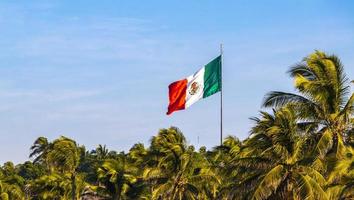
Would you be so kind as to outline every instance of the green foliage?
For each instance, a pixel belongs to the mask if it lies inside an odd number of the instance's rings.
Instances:
[[[128,164],[126,160],[126,156],[123,154],[116,159],[107,159],[97,171],[98,175],[99,182],[103,185],[103,188],[113,200],[120,200],[123,196],[137,180],[135,176],[136,167]]]
[[[233,136],[226,137],[221,145],[209,150],[203,146],[198,151],[188,143],[182,132],[176,127],[162,129],[153,137],[148,145],[137,143],[127,153],[110,150],[104,145],[98,145],[96,149],[88,151],[70,138],[63,137],[50,141],[44,137],[39,137],[30,148],[30,161],[18,165],[8,162],[0,167],[0,200],[16,199],[45,200],[73,200],[83,198],[125,200],[145,199],[170,200],[227,200],[231,199],[280,200],[284,199],[293,200],[320,200],[354,199],[354,117],[354,94],[350,94],[349,82],[344,72],[344,68],[338,57],[317,51],[290,68],[289,75],[294,79],[295,93],[277,91],[268,93],[263,103],[265,107],[272,108],[271,112],[261,111],[259,117],[250,118],[254,122],[249,137],[242,141]]]

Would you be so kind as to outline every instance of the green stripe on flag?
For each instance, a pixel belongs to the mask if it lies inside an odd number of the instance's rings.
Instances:
[[[221,83],[221,56],[219,56],[216,58],[206,65],[205,64],[204,81],[204,89],[203,98],[205,98],[214,94],[220,91],[221,91],[222,86]]]

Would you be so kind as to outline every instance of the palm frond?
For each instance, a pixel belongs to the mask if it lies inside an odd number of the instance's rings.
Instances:
[[[312,105],[316,106],[312,101],[300,95],[278,91],[274,91],[267,93],[263,101],[263,107],[281,107],[287,104],[292,103],[299,103],[303,104]]]
[[[317,78],[316,73],[313,72],[305,63],[301,62],[302,63],[298,63],[291,67],[289,71],[287,72],[289,73],[291,77],[295,77],[300,74],[301,75],[309,80],[315,80]]]
[[[278,165],[269,171],[264,177],[253,194],[252,199],[259,200],[263,200],[268,198],[272,193],[276,191],[280,184],[284,179],[286,174],[286,171],[282,165]]]
[[[319,156],[323,158],[332,147],[333,146],[333,142],[332,137],[333,135],[331,131],[327,130],[322,134],[322,135],[318,142],[316,146],[316,151],[319,155]]]
[[[298,192],[294,194],[297,196],[301,199],[308,200],[318,200],[316,199],[326,200],[328,199],[327,195],[319,184],[313,179],[309,176],[308,175],[304,175],[298,174],[296,177],[298,188]]]

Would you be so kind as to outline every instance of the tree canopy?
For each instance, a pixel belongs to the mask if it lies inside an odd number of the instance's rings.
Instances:
[[[51,141],[44,137],[38,137],[30,148],[30,161],[16,165],[11,162],[7,162],[0,166],[0,200],[16,199],[45,200],[109,199],[116,200],[143,199],[150,200],[227,200],[232,199],[239,200],[280,200],[284,199],[295,200],[321,200],[354,199],[354,95],[350,90],[350,80],[345,73],[343,64],[337,56],[315,51],[290,68],[288,73],[294,81],[295,93],[280,91],[272,91],[265,95],[263,105],[265,109],[260,112],[258,117],[251,117],[253,124],[248,137],[242,141],[233,135],[224,138],[223,144],[210,149],[202,147],[198,150],[188,142],[181,130],[176,127],[160,129],[147,146],[137,142],[128,152],[111,150],[100,144],[93,150],[86,150],[85,146],[78,145],[76,141],[63,136]]]

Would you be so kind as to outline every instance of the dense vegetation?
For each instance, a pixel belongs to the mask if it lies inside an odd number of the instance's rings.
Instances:
[[[354,96],[350,91],[350,82],[346,76],[342,65],[338,57],[317,51],[289,69],[289,74],[294,80],[296,94],[276,91],[268,93],[264,99],[263,106],[272,112],[260,112],[259,117],[251,118],[255,122],[248,138],[242,141],[232,136],[225,138],[223,144],[210,150],[203,147],[198,150],[186,143],[186,139],[178,128],[161,129],[151,140],[150,145],[146,147],[138,142],[127,153],[108,150],[105,146],[99,145],[95,150],[89,151],[69,138],[62,137],[50,142],[44,137],[38,138],[31,148],[30,161],[15,166],[10,161],[0,167],[0,199],[49,199],[53,200],[76,199],[165,199],[169,200],[196,199],[318,199],[354,199]]]

